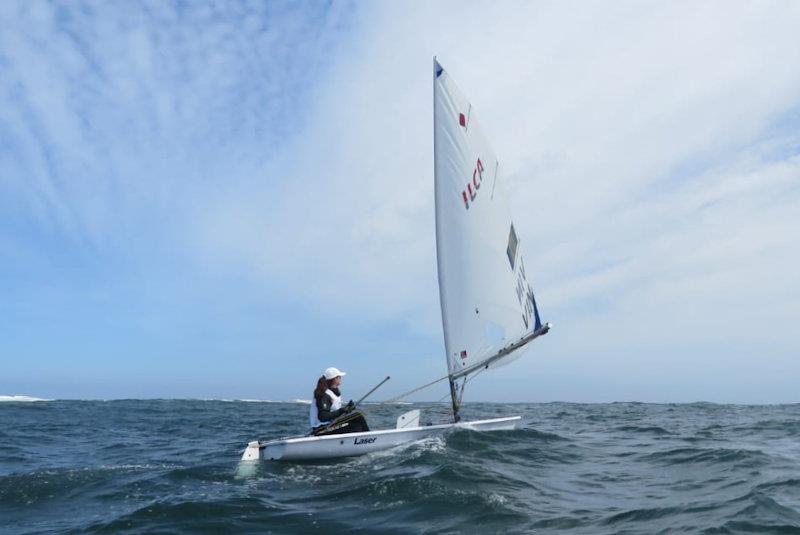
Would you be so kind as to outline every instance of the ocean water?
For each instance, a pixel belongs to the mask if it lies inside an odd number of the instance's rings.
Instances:
[[[523,415],[522,426],[518,430],[483,433],[460,431],[367,456],[320,462],[290,463],[238,463],[247,440],[298,433],[307,420],[307,404],[181,400],[124,400],[112,401],[0,402],[0,533],[531,533],[800,533],[800,405],[758,406],[699,404],[465,404],[464,418]],[[372,427],[388,426],[410,406],[366,406]],[[445,418],[446,405],[414,404],[433,420]]]

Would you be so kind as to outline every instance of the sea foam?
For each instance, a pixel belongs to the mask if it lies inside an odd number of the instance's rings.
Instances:
[[[0,395],[0,402],[34,402],[51,401],[53,400],[21,395],[11,395],[13,396]]]

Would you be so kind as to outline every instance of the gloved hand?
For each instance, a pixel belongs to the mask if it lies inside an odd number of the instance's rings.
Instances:
[[[355,409],[355,405],[353,401],[354,400],[350,400],[346,406],[344,408],[345,413],[349,413],[353,411]]]

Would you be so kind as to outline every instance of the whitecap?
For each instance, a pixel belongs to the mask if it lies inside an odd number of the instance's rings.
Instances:
[[[0,395],[0,402],[34,402],[53,401],[50,399],[46,399],[28,396],[20,395],[11,395],[13,396]]]

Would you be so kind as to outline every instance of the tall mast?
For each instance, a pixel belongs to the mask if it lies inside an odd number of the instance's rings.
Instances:
[[[439,250],[440,236],[441,229],[439,223],[438,196],[435,196],[435,207],[437,221],[436,230],[437,254],[437,271],[439,278],[440,304],[442,311],[442,320],[445,339],[445,353],[446,359],[449,351],[447,337],[447,322],[446,303],[442,292],[443,292],[441,281],[442,274],[441,255]],[[454,422],[458,422],[460,419],[459,410],[460,402],[458,394],[458,388],[451,372],[449,380]],[[434,109],[436,106],[436,79],[441,73],[441,69],[434,55],[433,62],[433,81],[432,88]],[[434,163],[435,161],[437,152],[436,137],[437,125],[436,114],[434,110],[433,115],[433,125],[434,139],[433,143],[434,151]],[[436,180],[436,169],[434,164],[434,180]]]
[[[459,412],[460,406],[460,400],[458,394],[458,388],[456,384],[456,380],[450,377],[449,381],[451,396],[453,413],[453,417],[454,423],[458,423],[460,420],[460,416]]]
[[[518,358],[526,345],[549,330],[550,324],[542,324],[522,253],[522,241],[514,226],[507,200],[502,187],[498,161],[479,124],[472,105],[434,56],[433,67],[434,185],[436,220],[436,246],[438,281],[445,350],[454,422],[459,422],[459,412],[467,377],[488,368],[504,365]]]

